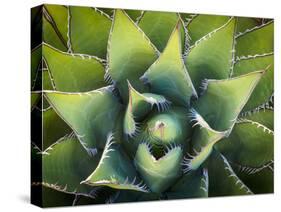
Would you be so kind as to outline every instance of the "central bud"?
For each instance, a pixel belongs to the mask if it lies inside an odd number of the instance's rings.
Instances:
[[[151,139],[160,142],[166,143],[167,144],[173,142],[177,143],[177,141],[181,138],[183,133],[182,130],[182,126],[180,122],[176,117],[171,114],[157,114],[150,119],[147,124],[147,129]]]

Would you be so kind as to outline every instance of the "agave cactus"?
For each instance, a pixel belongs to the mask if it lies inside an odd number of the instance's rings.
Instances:
[[[273,20],[267,19],[160,12],[51,5],[44,5],[32,9],[32,55],[31,68],[32,108],[32,200],[36,205],[47,206],[72,205],[206,197],[268,193],[273,193]]]

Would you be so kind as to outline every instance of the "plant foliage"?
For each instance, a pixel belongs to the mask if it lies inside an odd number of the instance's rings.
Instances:
[[[39,195],[42,206],[78,205],[187,198],[192,198],[269,193],[273,193],[273,142],[274,138],[273,115],[273,20],[267,19],[161,12],[50,5],[43,6],[32,9],[31,94],[32,136],[32,192]]]

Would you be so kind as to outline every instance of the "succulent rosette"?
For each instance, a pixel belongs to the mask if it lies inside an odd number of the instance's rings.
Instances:
[[[166,12],[160,12],[51,5],[45,5],[32,10],[32,62],[31,66],[32,110],[32,167],[41,174],[32,173],[32,188],[34,193],[42,193],[42,206],[72,205],[187,198],[268,193],[273,193],[273,20],[267,19],[190,14]]]

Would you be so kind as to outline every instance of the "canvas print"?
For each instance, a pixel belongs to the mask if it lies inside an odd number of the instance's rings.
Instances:
[[[46,207],[165,200],[273,193],[274,154],[274,88],[273,84],[274,68],[273,19],[170,12],[102,8],[45,4],[31,9],[31,202],[39,206]]]

